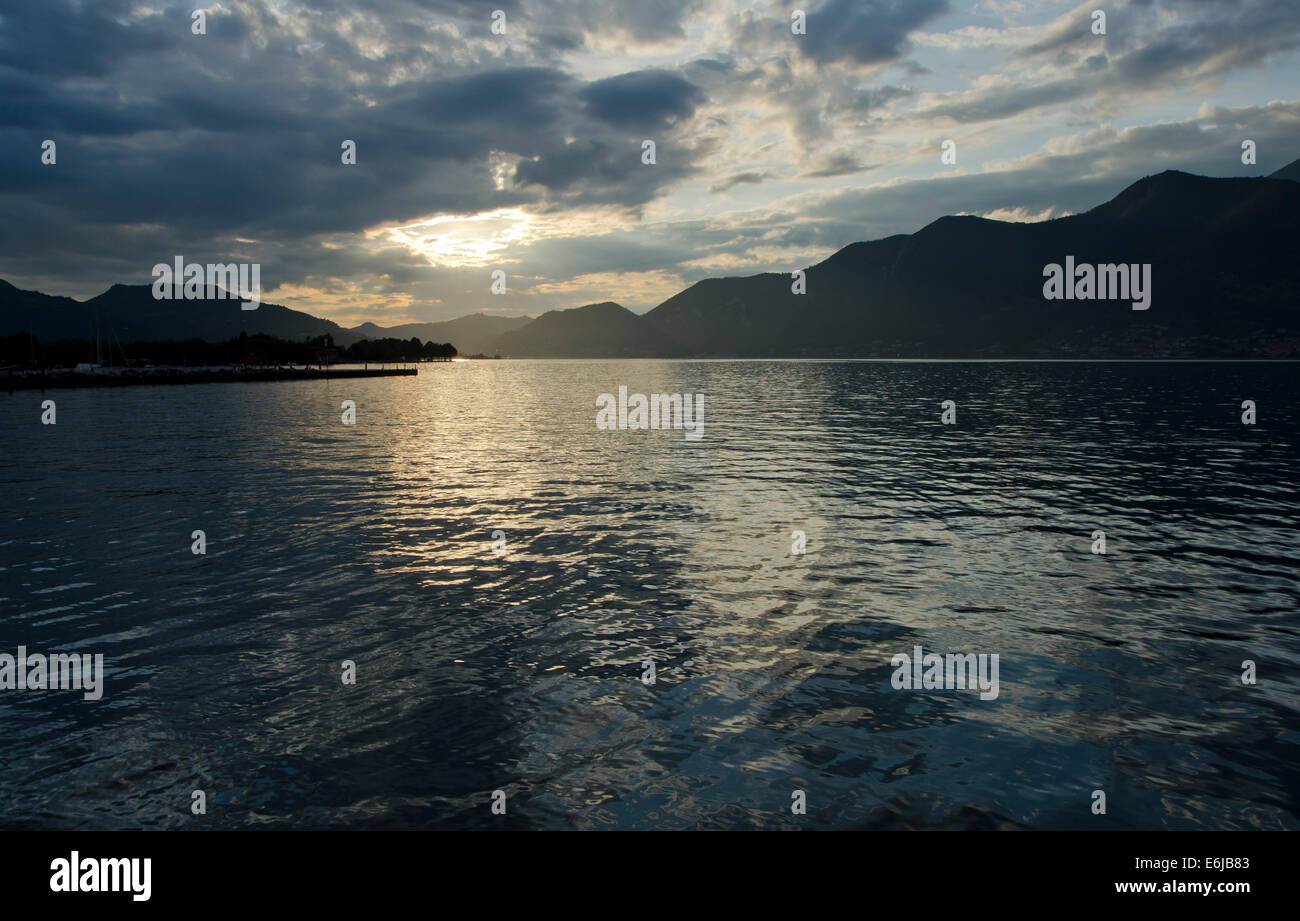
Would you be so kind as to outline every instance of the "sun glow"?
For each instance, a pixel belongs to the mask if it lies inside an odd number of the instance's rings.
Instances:
[[[546,222],[518,208],[505,208],[466,216],[442,216],[384,230],[389,239],[402,244],[425,256],[432,265],[451,267],[477,266],[492,262],[510,262],[501,255],[514,245],[529,243],[543,236],[555,236],[554,229],[546,226]]]
[[[575,209],[563,214],[534,214],[517,207],[499,209],[466,215],[444,215],[400,225],[375,228],[367,233],[368,238],[381,237],[388,241],[400,244],[425,257],[431,265],[452,268],[515,263],[523,257],[522,249],[549,238],[580,238],[590,236],[593,226],[611,230],[624,230],[637,224],[616,208],[598,208]]]

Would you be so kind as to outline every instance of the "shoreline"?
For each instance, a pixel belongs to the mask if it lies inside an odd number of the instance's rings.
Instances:
[[[85,374],[72,372],[52,374],[29,374],[0,378],[0,388],[10,391],[158,385],[163,386],[192,384],[371,378],[418,375],[418,368],[358,369],[260,369],[248,370],[224,369],[186,370],[176,369],[156,370],[148,372],[128,371],[118,374]]]

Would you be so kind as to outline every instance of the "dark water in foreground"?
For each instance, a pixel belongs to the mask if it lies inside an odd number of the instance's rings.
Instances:
[[[0,394],[0,653],[102,652],[108,669],[103,699],[85,702],[78,691],[0,690],[0,827],[763,827],[1300,828],[1300,412],[1300,365],[505,361],[426,366],[418,378]],[[596,431],[595,396],[623,384],[634,392],[703,392],[706,434]],[[890,658],[919,644],[927,651],[999,654],[1000,695],[893,689]],[[957,401],[957,425],[938,423],[942,399]],[[39,424],[44,398],[57,400],[57,426]],[[1241,400],[1257,401],[1259,424],[1241,425]],[[189,814],[193,789],[207,791],[208,815]],[[1241,686],[1242,660],[1258,663],[1259,684]],[[357,425],[340,424],[341,400],[357,401]],[[792,790],[806,791],[808,815],[790,815]],[[192,530],[206,530],[208,555],[190,553]],[[357,662],[358,684],[341,684],[341,660]],[[1108,554],[1090,553],[1093,529],[1106,530]],[[488,811],[495,789],[508,794],[507,816]],[[791,555],[791,531],[807,533],[808,553]],[[657,684],[640,683],[644,658],[657,662]],[[1108,815],[1091,814],[1094,789],[1106,791]],[[491,551],[496,529],[506,532],[507,554]]]

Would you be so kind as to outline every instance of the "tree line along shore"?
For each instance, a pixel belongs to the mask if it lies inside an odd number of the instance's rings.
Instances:
[[[452,343],[424,342],[417,338],[406,339],[388,338],[359,340],[346,347],[336,347],[328,336],[292,341],[263,334],[247,335],[214,342],[198,338],[122,343],[116,340],[95,342],[71,339],[43,342],[28,333],[19,333],[0,338],[0,366],[11,369],[40,370],[74,369],[85,365],[136,368],[155,366],[184,367],[287,366],[325,366],[341,363],[389,362],[411,362],[452,359],[459,355]]]
[[[66,339],[43,343],[28,333],[0,337],[0,379],[8,389],[44,389],[48,387],[117,386],[139,383],[146,384],[279,380],[410,375],[418,372],[413,368],[387,368],[386,364],[452,360],[459,354],[453,344],[391,338],[359,340],[346,347],[336,347],[328,336],[308,338],[297,342],[262,334],[247,334],[215,343],[199,338],[125,343]],[[334,365],[379,364],[378,368],[334,367]]]

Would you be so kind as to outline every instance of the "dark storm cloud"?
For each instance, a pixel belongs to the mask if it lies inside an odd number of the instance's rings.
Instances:
[[[176,9],[168,17],[152,17],[139,23],[126,21],[134,4],[129,0],[104,0],[94,3],[81,3],[76,0],[18,0],[6,4],[0,14],[0,60],[4,67],[21,73],[62,78],[75,75],[101,76],[111,72],[122,57],[166,48],[174,42],[176,29],[183,28],[188,32],[189,13]]]
[[[597,140],[582,140],[564,145],[530,160],[522,160],[516,165],[515,176],[517,182],[538,185],[557,190],[566,190],[581,182],[606,183],[619,183],[627,179],[632,170],[631,164],[635,161],[632,148],[620,152],[611,145]]]
[[[317,251],[308,242],[324,234],[345,233],[441,213],[469,213],[525,204],[545,211],[589,202],[635,209],[693,170],[708,145],[674,142],[672,124],[692,113],[702,91],[668,70],[636,72],[588,84],[544,60],[568,22],[583,25],[572,5],[553,17],[524,19],[523,7],[509,3],[355,3],[279,9],[252,3],[208,13],[206,35],[192,35],[189,6],[170,6],[157,15],[132,15],[129,2],[55,3],[6,5],[0,22],[0,247],[6,272],[53,272],[61,251],[66,274],[89,274],[93,262],[101,284],[127,277],[177,251],[222,257],[246,237],[286,269],[338,258],[337,250]],[[623,135],[631,123],[618,108],[639,113],[660,144],[660,164],[643,167],[640,148]],[[510,42],[462,37],[489,22],[492,9],[507,10]],[[40,164],[40,143],[47,137],[58,143],[58,166]],[[357,165],[339,162],[344,139],[357,142]],[[300,242],[305,249],[299,260],[282,256]],[[501,188],[501,174],[519,181]]]
[[[908,34],[949,9],[948,0],[826,0],[813,10],[809,3],[770,2],[766,15],[747,11],[727,23],[731,48],[750,57],[796,55],[820,66],[839,64],[855,67],[891,63],[917,73],[927,72],[924,68],[901,60],[909,48]],[[796,35],[792,30],[792,14],[795,9],[805,10],[805,33]]]
[[[381,111],[370,114],[360,111],[357,115],[375,127],[396,122],[406,131],[421,130],[421,139],[464,133],[468,140],[445,138],[440,149],[470,154],[480,152],[492,142],[482,134],[487,131],[498,137],[505,133],[514,145],[564,119],[579,84],[566,74],[549,68],[524,67],[493,70],[446,79],[390,99]]]
[[[22,126],[46,135],[62,133],[92,136],[127,135],[145,131],[169,130],[174,126],[173,113],[164,103],[124,104],[114,87],[103,85],[89,85],[75,97],[59,91],[46,79],[36,75],[0,69],[0,126]]]
[[[947,0],[830,0],[807,15],[807,34],[796,37],[800,52],[821,64],[850,61],[860,64],[874,64],[900,57],[907,48],[907,34],[929,20],[947,11],[949,7]]]
[[[684,146],[656,144],[656,163],[643,163],[641,142],[618,138],[606,140],[583,139],[561,144],[533,158],[521,160],[515,166],[514,181],[523,188],[543,187],[550,192],[550,206],[605,205],[637,206],[650,201],[664,187],[695,173],[694,162],[707,153],[708,145]],[[542,209],[549,210],[546,202],[541,202]]]
[[[591,83],[580,92],[589,113],[596,119],[621,128],[649,131],[659,130],[678,120],[691,117],[701,94],[696,86],[672,72],[648,70],[620,75]]]

